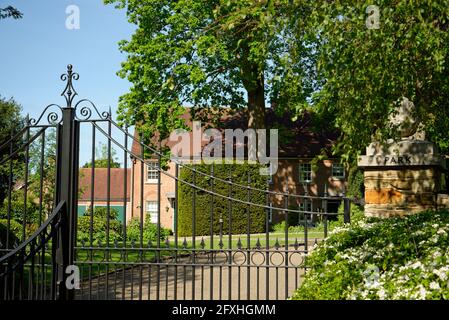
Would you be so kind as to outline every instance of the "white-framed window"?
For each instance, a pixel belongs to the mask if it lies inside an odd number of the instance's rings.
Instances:
[[[311,182],[312,180],[312,167],[310,163],[303,163],[299,164],[299,181],[302,182]]]
[[[344,165],[339,163],[332,163],[332,177],[340,179],[345,178],[345,172]]]
[[[152,183],[156,183],[158,182],[159,174],[159,166],[158,162],[154,161],[152,161],[147,164],[147,182]]]
[[[158,202],[156,201],[146,201],[146,214],[151,218],[151,222],[157,224],[158,222]]]

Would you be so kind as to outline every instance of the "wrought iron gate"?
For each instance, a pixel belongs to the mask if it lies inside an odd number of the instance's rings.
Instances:
[[[69,67],[61,79],[67,82],[62,94],[67,102],[65,108],[54,104],[47,106],[38,119],[27,119],[24,126],[11,133],[11,138],[0,146],[0,173],[7,177],[6,213],[0,224],[0,265],[0,299],[268,299],[286,299],[298,287],[307,268],[304,258],[318,239],[309,233],[310,224],[319,220],[323,228],[322,235],[327,236],[328,220],[337,215],[327,211],[328,200],[343,200],[345,205],[345,221],[349,221],[349,200],[344,197],[317,196],[271,191],[268,180],[265,188],[254,186],[249,173],[245,184],[231,174],[227,177],[215,175],[213,165],[208,173],[194,165],[168,161],[164,155],[112,120],[110,111],[101,113],[90,100],[84,99],[72,104],[76,94],[72,82],[80,77]],[[182,185],[190,190],[191,234],[179,230],[179,189]],[[282,233],[272,233],[270,220],[274,216],[280,216],[286,225]],[[198,210],[207,213],[208,231],[198,235]],[[301,219],[303,227],[294,232],[288,230],[292,215]],[[169,211],[172,216],[171,234],[161,225]],[[89,155],[89,162],[80,170],[80,150]],[[253,232],[254,213],[263,223],[261,231]],[[103,141],[106,159],[97,159],[98,144]],[[245,221],[232,221],[236,210],[243,212]],[[207,209],[199,208],[197,199],[207,196]],[[217,204],[219,200],[227,202],[226,211],[218,211]],[[237,235],[232,226],[239,223],[244,231]],[[117,149],[122,158],[120,169],[115,158]],[[320,203],[321,210],[316,212],[312,206]],[[237,196],[237,190],[243,191],[245,197]],[[167,205],[162,207],[163,197]]]

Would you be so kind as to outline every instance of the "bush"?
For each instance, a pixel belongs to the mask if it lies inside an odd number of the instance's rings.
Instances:
[[[92,238],[94,243],[102,242],[104,243],[106,242],[107,228],[107,207],[96,207],[93,214],[92,225]],[[109,241],[118,241],[122,240],[122,225],[118,219],[118,212],[115,208],[110,208],[109,217]],[[77,235],[78,241],[85,241],[89,243],[90,239],[91,217],[90,216],[91,209],[88,209],[83,216],[78,217]]]
[[[418,214],[412,215],[402,218],[391,218],[387,219],[365,218],[343,228],[336,228],[327,239],[315,248],[306,259],[306,265],[312,269],[307,273],[301,286],[296,292],[292,299],[449,299],[448,281],[449,277],[449,211],[428,211]]]
[[[157,241],[157,224],[152,223],[150,218],[148,214],[144,222],[143,233],[143,238],[142,240],[145,245],[150,241],[155,242]],[[132,218],[129,222],[127,226],[127,240],[130,242],[135,241],[133,242],[140,243],[140,218]],[[170,234],[170,230],[160,227],[160,240],[162,241],[166,239]]]
[[[9,242],[10,246],[16,244],[20,244],[20,240],[22,237],[22,230],[23,228],[21,224],[14,220],[10,220],[10,225]],[[7,225],[8,224],[6,219],[0,219],[0,244],[1,242],[0,248],[4,248],[6,247]]]
[[[223,233],[229,233],[229,206],[232,205],[231,228],[231,234],[242,234],[247,232],[248,205],[233,201],[231,202],[223,197],[213,196],[213,203],[214,209],[212,225],[214,235],[220,233],[220,217],[222,220],[222,227]],[[231,173],[233,183],[247,186],[248,180],[248,174],[251,178],[251,186],[260,189],[265,190],[268,176],[260,175],[259,171],[260,165],[238,164],[213,164],[214,176],[223,179],[228,179]],[[194,189],[190,186],[183,183],[179,183],[178,194],[178,230],[180,236],[192,236],[192,228],[193,210],[192,205]],[[212,195],[203,191],[197,190],[196,194],[195,227],[196,235],[209,235],[211,226],[211,215]],[[250,233],[257,233],[265,232],[265,226],[266,212],[264,208],[252,206],[250,208]],[[206,190],[211,190],[211,178],[205,176],[197,173],[195,176],[195,185]],[[248,190],[242,187],[232,186],[231,198],[247,201],[248,194]],[[228,197],[229,191],[229,184],[214,179],[214,192]],[[266,205],[266,198],[264,192],[251,191],[250,198],[250,202]],[[180,179],[192,183],[193,181],[193,172],[188,168],[181,168],[180,175]],[[211,165],[200,164],[195,166],[195,170],[211,174]]]
[[[22,224],[24,216],[24,204],[23,195],[16,192],[12,195],[11,204],[11,210],[9,215],[10,219],[16,220],[19,224]],[[34,199],[28,199],[27,203],[26,212],[26,224],[39,224],[39,207],[37,203],[32,200]],[[8,199],[5,199],[3,204],[0,208],[0,219],[7,219],[8,215]],[[42,222],[45,221],[46,217],[42,217]]]

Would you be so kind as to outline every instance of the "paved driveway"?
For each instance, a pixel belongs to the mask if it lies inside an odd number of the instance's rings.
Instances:
[[[105,275],[93,278],[91,282],[85,281],[77,293],[77,297],[83,299],[151,299],[166,299],[171,300],[175,299],[200,300],[204,299],[225,300],[266,299],[268,294],[268,299],[285,299],[291,295],[301,282],[304,274],[304,268],[296,267],[302,262],[303,256],[298,252],[285,253],[282,249],[278,251],[273,250],[269,255],[269,261],[267,266],[266,252],[249,251],[250,260],[247,259],[248,252],[242,251],[232,251],[232,266],[228,267],[229,257],[226,253],[215,253],[212,266],[209,253],[196,256],[196,265],[192,266],[191,256],[178,258],[178,265],[174,265],[171,261],[163,261],[159,264],[149,264],[133,265],[126,268],[114,265],[108,277]],[[106,282],[108,282],[108,290],[106,290]]]

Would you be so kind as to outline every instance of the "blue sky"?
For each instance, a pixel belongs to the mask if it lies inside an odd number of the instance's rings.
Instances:
[[[23,18],[18,20],[10,18],[0,21],[0,38],[2,46],[0,53],[0,95],[7,98],[12,97],[22,105],[24,114],[28,113],[33,117],[38,116],[45,106],[51,103],[63,105],[65,100],[59,95],[65,86],[59,77],[65,72],[67,64],[72,64],[75,71],[80,74],[80,79],[75,82],[75,88],[79,94],[78,98],[87,98],[93,101],[99,109],[105,111],[111,106],[114,118],[119,96],[128,91],[130,86],[129,82],[118,77],[116,73],[120,68],[120,63],[126,59],[126,55],[121,53],[118,48],[118,40],[129,39],[135,27],[128,22],[124,10],[119,10],[110,5],[104,5],[102,0],[0,0],[0,7],[13,6],[23,12]],[[70,30],[66,28],[66,8],[70,5],[77,5],[80,11],[80,29]],[[86,139],[86,134],[80,137]],[[81,157],[85,158],[83,151]]]

